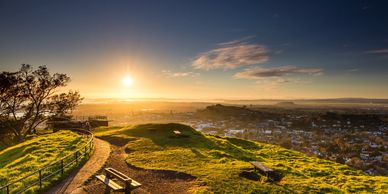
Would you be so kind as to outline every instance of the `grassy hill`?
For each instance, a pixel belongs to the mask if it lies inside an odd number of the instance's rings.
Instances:
[[[188,126],[177,124],[145,124],[132,127],[119,128],[115,127],[101,128],[96,131],[96,135],[105,138],[120,142],[124,142],[128,156],[126,160],[128,164],[147,169],[159,169],[183,172],[197,177],[199,186],[191,190],[197,193],[347,193],[351,192],[364,193],[382,193],[388,190],[388,177],[376,176],[367,176],[362,172],[351,168],[347,166],[329,161],[307,156],[299,152],[286,149],[278,146],[239,139],[205,135]],[[282,173],[284,177],[280,182],[274,183],[269,182],[263,177],[254,172],[248,162],[254,160],[259,161],[272,168]],[[174,137],[172,130],[180,130],[186,137]]]
[[[86,143],[87,139],[74,132],[64,130],[54,133],[50,133],[32,138],[24,142],[0,151],[0,187],[8,182],[9,182],[25,176],[40,168],[53,162],[73,152]],[[27,179],[26,182],[36,181],[38,177],[34,175]],[[17,184],[10,189],[17,189],[22,184]],[[43,186],[48,187],[46,181]],[[34,188],[29,191],[33,192]]]

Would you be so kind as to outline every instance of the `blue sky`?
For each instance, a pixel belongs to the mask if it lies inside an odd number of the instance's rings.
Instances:
[[[74,79],[69,87],[79,90],[87,97],[155,97],[178,98],[324,98],[351,97],[388,98],[388,3],[383,1],[129,1],[0,1],[0,70],[16,70],[22,62],[37,65],[47,65],[51,70],[67,73]],[[134,80],[134,85],[128,89],[120,84],[120,79],[128,73]]]

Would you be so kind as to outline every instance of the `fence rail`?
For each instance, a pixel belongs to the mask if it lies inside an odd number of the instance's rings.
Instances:
[[[34,186],[38,186],[40,192],[42,191],[44,182],[48,182],[55,177],[55,175],[62,175],[66,172],[66,168],[70,169],[75,167],[79,165],[83,159],[85,159],[90,156],[90,154],[93,149],[93,135],[90,131],[78,129],[72,130],[77,132],[88,136],[88,141],[82,147],[62,158],[45,166],[45,167],[39,169],[23,177],[16,180],[10,182],[5,185],[0,187],[0,193],[4,193],[8,194],[13,193],[17,194],[22,193],[26,191]],[[20,184],[23,186],[20,188]]]

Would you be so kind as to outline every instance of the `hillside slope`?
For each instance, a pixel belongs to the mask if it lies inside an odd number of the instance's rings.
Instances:
[[[347,166],[329,161],[307,156],[299,152],[286,149],[278,146],[239,139],[205,135],[187,126],[179,124],[145,124],[132,127],[116,128],[100,128],[95,135],[123,143],[128,156],[126,160],[128,164],[147,169],[170,170],[186,173],[197,177],[198,186],[190,190],[199,193],[304,193],[308,192],[319,193],[345,193],[350,192],[381,193],[388,190],[388,177],[376,176],[367,176],[362,172],[351,168]],[[254,160],[259,161],[285,175],[281,182],[273,183],[269,182],[263,177],[254,172],[251,166],[248,162]],[[180,130],[185,137],[174,137],[172,130]]]
[[[4,185],[19,178],[21,178],[73,152],[78,149],[86,143],[87,139],[81,135],[71,131],[66,130],[62,130],[55,133],[49,133],[44,135],[36,136],[24,142],[5,149],[5,150],[0,151],[0,186]],[[11,191],[17,191],[23,187],[23,184],[34,182],[38,179],[38,173],[26,178],[23,183],[20,182],[10,187]],[[33,193],[39,186],[34,186],[29,191]],[[49,184],[47,182],[43,182],[43,188],[47,188]],[[55,181],[61,177],[53,176]],[[46,170],[41,173],[48,173]],[[1,193],[5,191],[0,191]]]

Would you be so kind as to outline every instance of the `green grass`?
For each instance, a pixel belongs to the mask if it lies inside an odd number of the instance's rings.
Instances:
[[[86,143],[87,139],[74,132],[63,130],[58,132],[34,137],[24,142],[5,149],[0,152],[0,186],[4,185],[9,182],[25,176],[37,170],[42,167],[44,167],[53,162],[75,151]],[[25,180],[25,183],[30,183],[38,180],[38,174],[34,175]],[[52,171],[57,170],[61,167],[57,165],[42,172],[43,175],[50,173]],[[19,183],[10,188],[13,190],[17,190],[21,188],[23,183]],[[44,182],[43,186],[44,188],[50,185],[50,182]],[[31,192],[36,192],[37,187],[28,190]],[[61,176],[55,176],[53,180],[58,180]],[[73,167],[69,167],[70,170]]]
[[[382,193],[388,190],[388,177],[376,176],[367,176],[362,172],[351,168],[347,166],[329,161],[307,156],[299,152],[286,149],[278,146],[239,139],[205,135],[187,126],[179,124],[146,124],[132,127],[116,128],[106,128],[105,133],[102,127],[95,135],[107,138],[123,138],[127,140],[126,149],[130,151],[126,162],[141,168],[171,170],[187,173],[197,177],[200,187],[191,190],[196,193],[354,193]],[[284,177],[279,183],[269,183],[263,176],[258,179],[249,179],[244,176],[253,177],[258,176],[252,169],[248,162],[253,160],[260,161],[271,168],[282,173]],[[174,130],[180,130],[185,135],[189,138],[176,138],[172,136]]]

